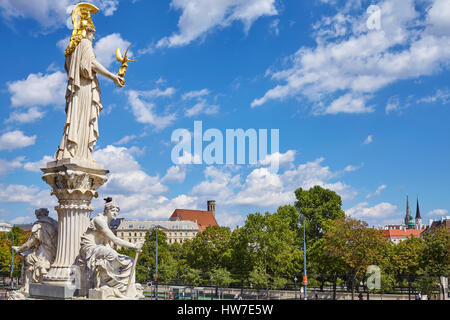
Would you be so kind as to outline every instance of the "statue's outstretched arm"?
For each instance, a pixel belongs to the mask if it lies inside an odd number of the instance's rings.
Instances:
[[[39,241],[35,233],[32,233],[27,241],[21,246],[15,246],[13,247],[14,249],[17,253],[21,253],[34,247],[38,245],[39,243]]]
[[[92,67],[93,71],[106,77],[110,79],[119,87],[123,87],[124,79],[116,74],[114,74],[106,69],[106,68],[95,59],[92,62]]]
[[[104,221],[99,219],[97,222],[97,226],[98,230],[100,230],[107,239],[112,242],[118,246],[123,247],[135,249],[140,249],[140,246],[137,245],[119,238],[116,236],[114,234],[108,226]]]

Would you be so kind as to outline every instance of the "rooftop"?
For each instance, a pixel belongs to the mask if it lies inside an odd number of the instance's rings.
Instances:
[[[188,220],[196,222],[198,225],[199,232],[203,231],[209,226],[218,226],[217,222],[213,214],[209,211],[198,210],[182,209],[175,209],[170,218],[168,219],[171,221],[179,221]]]

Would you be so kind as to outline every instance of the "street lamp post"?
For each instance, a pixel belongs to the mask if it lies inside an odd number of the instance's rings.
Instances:
[[[155,230],[156,234],[156,265],[155,282],[155,299],[158,300],[158,236],[157,231],[158,229]]]
[[[11,289],[13,289],[13,279],[14,261],[14,248],[13,250],[14,242],[14,234],[12,231],[12,236],[11,253],[11,266],[10,273]],[[6,240],[8,240],[8,235],[7,238]]]
[[[294,279],[295,285],[295,300],[297,300],[297,279],[296,275]]]
[[[305,222],[305,216],[303,215],[302,214],[303,218],[303,242],[304,260],[304,274],[303,283],[305,288],[304,289],[304,300],[307,300],[307,277],[306,258],[306,240],[305,231],[306,227]]]
[[[307,300],[307,277],[306,258],[306,234],[305,215],[301,213],[301,211],[296,206],[296,208],[299,213],[301,217],[303,217],[303,242],[304,262],[304,274],[303,278],[304,292],[304,300]]]

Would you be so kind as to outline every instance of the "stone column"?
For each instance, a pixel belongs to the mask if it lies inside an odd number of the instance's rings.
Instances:
[[[92,198],[98,196],[97,189],[107,181],[106,175],[109,171],[104,169],[96,162],[81,161],[76,159],[64,159],[59,161],[49,162],[46,168],[41,169],[44,173],[42,179],[52,187],[51,194],[58,198],[59,205],[54,208],[58,214],[58,239],[56,257],[48,274],[44,276],[42,285],[34,285],[30,290],[30,296],[68,299],[77,294],[74,281],[73,268],[80,249],[80,238],[88,227],[93,209],[90,205]]]

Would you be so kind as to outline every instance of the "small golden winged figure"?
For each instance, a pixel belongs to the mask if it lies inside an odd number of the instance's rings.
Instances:
[[[137,59],[132,60],[128,59],[127,54],[131,44],[130,45],[126,50],[124,55],[122,58],[122,55],[120,51],[120,48],[117,48],[115,54],[116,54],[116,58],[121,64],[121,66],[117,75],[124,78],[126,71],[128,67],[128,62],[135,62],[136,60]],[[125,81],[123,81],[123,86],[125,83]]]

